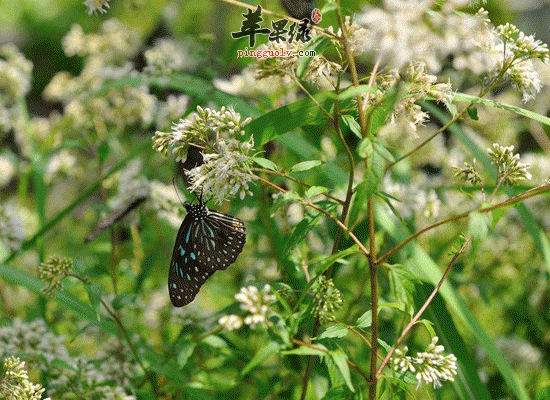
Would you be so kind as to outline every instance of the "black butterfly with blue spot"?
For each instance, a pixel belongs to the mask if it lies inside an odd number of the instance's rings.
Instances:
[[[184,306],[193,301],[200,288],[208,278],[217,270],[224,270],[234,262],[243,249],[246,239],[246,231],[244,223],[237,218],[211,210],[202,201],[202,195],[197,197],[199,204],[185,204],[187,214],[182,223],[177,235],[169,270],[168,285],[171,302],[176,307]]]

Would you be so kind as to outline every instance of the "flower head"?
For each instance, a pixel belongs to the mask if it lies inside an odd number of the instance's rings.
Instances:
[[[0,205],[0,242],[10,250],[14,250],[19,249],[25,237],[24,225],[21,214],[16,207],[9,204],[5,205]]]
[[[241,303],[240,308],[249,313],[243,318],[236,315],[230,315],[221,317],[218,323],[228,330],[235,330],[240,328],[243,323],[249,326],[253,329],[259,324],[264,324],[269,325],[268,316],[271,312],[270,303],[276,300],[276,296],[270,293],[271,289],[270,285],[266,284],[260,292],[257,287],[253,286],[244,287],[235,295],[235,299]]]
[[[153,47],[145,51],[144,54],[147,64],[145,71],[152,74],[159,75],[168,75],[174,72],[190,71],[196,68],[202,60],[200,54],[204,52],[200,44],[190,37],[188,37],[179,41],[172,39],[160,39],[156,41]]]
[[[521,163],[519,154],[513,154],[514,146],[507,146],[509,147],[502,146],[497,143],[494,143],[492,148],[487,149],[487,151],[498,171],[498,179],[504,184],[513,185],[519,180],[524,179],[531,180],[532,176],[528,171],[531,165],[527,163]]]
[[[395,350],[392,360],[394,370],[403,374],[408,371],[414,374],[418,382],[418,387],[422,383],[433,383],[433,387],[437,389],[441,387],[441,381],[449,380],[454,382],[454,377],[457,373],[457,358],[452,354],[445,356],[443,355],[444,347],[437,344],[439,338],[436,336],[424,352],[419,352],[415,357],[407,356],[406,354],[408,350],[407,346]]]
[[[84,4],[88,9],[88,14],[94,14],[97,12],[104,14],[110,6],[109,5],[109,0],[84,0]]]
[[[279,57],[275,56],[258,58],[253,66],[258,79],[262,79],[275,76],[295,78],[299,58],[298,53],[305,45],[297,41],[290,43],[279,43],[271,42],[258,46],[257,53],[267,55],[277,52],[283,49],[285,53],[291,55]],[[318,86],[332,81],[331,77],[333,73],[343,70],[339,64],[330,61],[321,55],[316,55],[311,60],[303,76],[304,79]]]
[[[0,132],[4,131],[8,131],[13,128],[19,128],[21,125],[21,113],[18,105],[24,100],[24,96],[29,92],[31,85],[31,76],[33,65],[29,60],[25,59],[24,55],[19,51],[15,45],[8,43],[0,46]]]
[[[343,306],[342,294],[335,286],[332,279],[328,279],[322,274],[317,281],[313,289],[315,290],[314,299],[315,302],[314,307],[314,313],[319,319],[322,324],[335,321],[336,312]]]
[[[67,258],[62,258],[54,255],[49,257],[39,266],[39,277],[45,281],[47,285],[42,291],[49,297],[52,297],[55,290],[61,287],[62,280],[71,273],[74,267],[74,264],[72,260]]]
[[[196,112],[174,125],[172,131],[167,133],[159,131],[155,132],[153,148],[166,156],[168,149],[172,147],[177,160],[185,159],[190,145],[201,148],[204,163],[188,171],[187,174],[191,183],[189,190],[194,191],[200,188],[204,196],[213,198],[218,204],[229,198],[238,195],[241,199],[250,193],[249,182],[256,178],[251,172],[252,162],[250,151],[254,149],[254,142],[252,137],[247,141],[243,142],[239,140],[244,134],[244,126],[249,122],[251,118],[241,119],[240,115],[231,108],[223,108],[219,111],[198,107]]]
[[[464,167],[453,166],[454,176],[462,179],[467,182],[468,182],[472,185],[478,185],[482,183],[481,175],[479,173],[476,166],[476,160],[474,159],[471,165],[464,161]]]
[[[28,373],[25,368],[25,362],[15,357],[11,356],[4,359],[3,366],[4,374],[0,378],[0,395],[7,400],[40,400],[45,389],[39,384],[33,384],[29,379]]]

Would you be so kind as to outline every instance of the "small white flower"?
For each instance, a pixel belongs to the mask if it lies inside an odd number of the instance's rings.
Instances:
[[[424,352],[419,352],[414,358],[406,355],[408,349],[405,345],[402,349],[396,349],[392,361],[394,370],[402,374],[409,371],[415,375],[419,385],[422,383],[433,383],[434,388],[437,389],[441,387],[441,381],[449,380],[454,382],[454,377],[457,373],[457,358],[452,354],[443,357],[444,346],[437,345],[438,337],[435,336]]]
[[[84,0],[84,4],[88,9],[88,14],[94,14],[97,12],[102,13],[102,14],[107,12],[107,10],[110,6],[109,5],[109,0]]]
[[[224,329],[230,331],[239,329],[242,325],[243,323],[243,319],[239,316],[232,314],[230,315],[226,315],[221,317],[218,322]]]
[[[259,324],[264,324],[269,325],[268,316],[272,310],[268,304],[276,300],[276,296],[270,293],[271,289],[269,284],[265,284],[261,291],[261,292],[254,286],[242,287],[239,292],[235,295],[235,299],[241,303],[241,309],[249,313],[244,319],[236,315],[230,315],[221,317],[218,323],[228,330],[234,330],[240,328],[243,323],[253,329]]]

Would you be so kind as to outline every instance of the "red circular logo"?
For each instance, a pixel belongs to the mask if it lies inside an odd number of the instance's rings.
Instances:
[[[322,20],[322,16],[320,10],[316,8],[315,8],[312,13],[311,18],[313,23],[317,24]]]

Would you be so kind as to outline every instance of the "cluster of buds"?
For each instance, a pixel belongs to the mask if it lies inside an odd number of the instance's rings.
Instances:
[[[74,267],[74,264],[72,260],[67,258],[62,258],[54,255],[48,257],[39,267],[39,276],[47,285],[43,290],[44,294],[49,297],[52,297],[55,290],[61,287],[61,282],[66,276],[70,275]]]
[[[533,177],[528,171],[531,165],[527,163],[521,163],[519,154],[513,154],[514,146],[509,146],[507,147],[494,143],[492,148],[487,149],[488,154],[491,158],[498,171],[498,178],[503,184],[514,185],[518,180],[525,179],[529,180]]]
[[[392,361],[394,370],[403,374],[409,371],[414,374],[418,382],[418,386],[422,383],[432,383],[436,389],[441,387],[441,381],[454,381],[454,377],[457,373],[457,358],[452,354],[445,356],[443,355],[444,347],[437,344],[439,338],[435,336],[430,344],[424,352],[420,352],[414,357],[406,355],[408,349],[406,345],[401,349],[396,349]]]
[[[324,324],[335,321],[335,317],[338,310],[342,307],[343,303],[342,294],[335,286],[332,279],[327,279],[323,274],[317,281],[314,287],[314,301],[313,312],[322,324]]]
[[[0,397],[7,399],[19,399],[40,400],[45,389],[39,384],[33,384],[29,379],[28,373],[25,369],[25,362],[15,357],[11,356],[4,359],[3,366],[4,373],[0,380]]]
[[[454,174],[455,177],[462,179],[467,182],[473,185],[478,185],[482,183],[481,177],[476,167],[476,161],[475,158],[471,164],[464,162],[464,167],[453,166]]]

